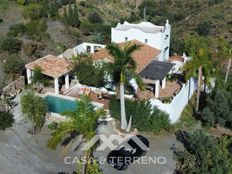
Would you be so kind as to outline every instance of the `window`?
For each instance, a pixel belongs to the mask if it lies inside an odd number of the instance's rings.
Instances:
[[[91,53],[91,46],[87,46],[86,48],[86,52],[89,53]]]
[[[125,37],[125,41],[128,41],[128,37]]]
[[[145,43],[148,43],[148,39],[145,39]]]
[[[170,35],[165,35],[165,41],[169,36]]]

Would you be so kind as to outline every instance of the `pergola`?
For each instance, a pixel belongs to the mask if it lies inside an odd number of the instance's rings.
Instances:
[[[48,55],[46,56],[41,58],[33,62],[26,64],[25,66],[27,70],[27,78],[28,84],[31,84],[31,78],[33,75],[33,71],[34,71],[36,67],[40,67],[42,70],[42,74],[53,78],[54,79],[55,93],[59,94],[59,79],[61,76],[65,76],[65,89],[69,89],[69,78],[70,66],[70,62],[65,59],[61,58],[52,55]]]
[[[159,93],[160,83],[163,90],[164,89],[166,88],[166,75],[170,72],[174,65],[174,64],[167,62],[158,61],[154,60],[139,73],[139,75],[143,78],[143,82],[146,84],[154,84],[155,86],[155,98],[159,98]]]

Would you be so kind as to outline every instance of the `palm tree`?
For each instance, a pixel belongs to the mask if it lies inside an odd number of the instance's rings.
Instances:
[[[226,41],[227,40],[221,39],[219,41],[219,46],[218,55],[221,60],[228,60],[227,66],[226,70],[225,83],[227,83],[230,69],[231,68],[232,60],[232,48],[231,44]],[[224,61],[220,61],[219,63],[223,62],[224,64]]]
[[[67,138],[70,138],[70,135],[73,139],[77,133],[81,135],[82,135],[86,142],[87,141],[88,141],[94,137],[97,126],[97,121],[100,116],[105,116],[105,111],[101,109],[95,110],[95,109],[91,102],[89,97],[87,96],[82,96],[80,101],[76,102],[78,103],[78,107],[77,111],[64,113],[64,116],[65,115],[70,118],[69,121],[61,122],[58,126],[52,133],[52,135],[48,142],[48,147],[53,148],[51,149],[56,149],[57,145],[62,142]],[[93,150],[93,149],[89,149],[91,150],[85,151],[85,158],[87,162]],[[82,173],[85,173],[88,164],[86,162],[83,166]],[[68,147],[72,142],[71,140],[70,143],[66,146]]]
[[[139,86],[141,87],[141,79],[137,76],[135,72],[136,68],[136,63],[133,58],[132,55],[134,52],[140,48],[140,45],[132,44],[129,42],[121,48],[117,45],[113,43],[114,44],[109,45],[106,47],[108,51],[113,58],[115,63],[111,63],[109,67],[110,67],[110,70],[113,75],[113,77],[114,81],[120,84],[120,98],[121,118],[121,128],[122,130],[126,130],[127,126],[127,122],[125,110],[125,106],[124,89],[124,85],[129,79],[134,78]]]
[[[186,63],[184,67],[184,69],[186,73],[186,78],[188,79],[192,77],[198,77],[197,94],[196,108],[195,109],[197,113],[199,111],[199,107],[200,97],[202,86],[202,78],[204,74],[205,80],[205,84],[206,84],[208,79],[207,78],[211,73],[212,69],[213,71],[212,64],[212,63],[209,58],[210,58],[210,53],[208,45],[206,41],[203,37],[201,37],[198,35],[194,34],[186,39],[185,41],[185,45],[187,53],[191,56],[192,60]]]

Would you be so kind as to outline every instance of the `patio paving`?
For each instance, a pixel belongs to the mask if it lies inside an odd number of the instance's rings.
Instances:
[[[159,97],[160,99],[165,98],[167,98],[175,96],[175,94],[176,94],[180,91],[181,87],[176,81],[170,82],[172,81],[167,81],[166,84],[166,88],[164,89],[163,90],[160,86],[160,92]],[[150,99],[155,98],[155,95],[153,91],[149,90],[145,90],[143,91],[139,91],[138,98],[142,100],[146,99]]]
[[[90,97],[91,101],[97,102],[103,104],[104,104],[104,109],[108,109],[109,107],[109,100],[104,98],[99,99],[97,94],[96,94],[91,91],[89,95],[88,96]],[[82,96],[78,93],[78,89],[74,89],[70,91],[67,95],[68,96],[76,98],[80,98]]]

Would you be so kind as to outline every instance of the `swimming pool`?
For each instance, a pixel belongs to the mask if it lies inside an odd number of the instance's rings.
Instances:
[[[75,100],[71,100],[55,96],[51,95],[47,95],[46,97],[45,95],[45,100],[47,104],[48,110],[49,112],[61,114],[67,111],[73,111],[77,110],[78,106],[77,101]]]

